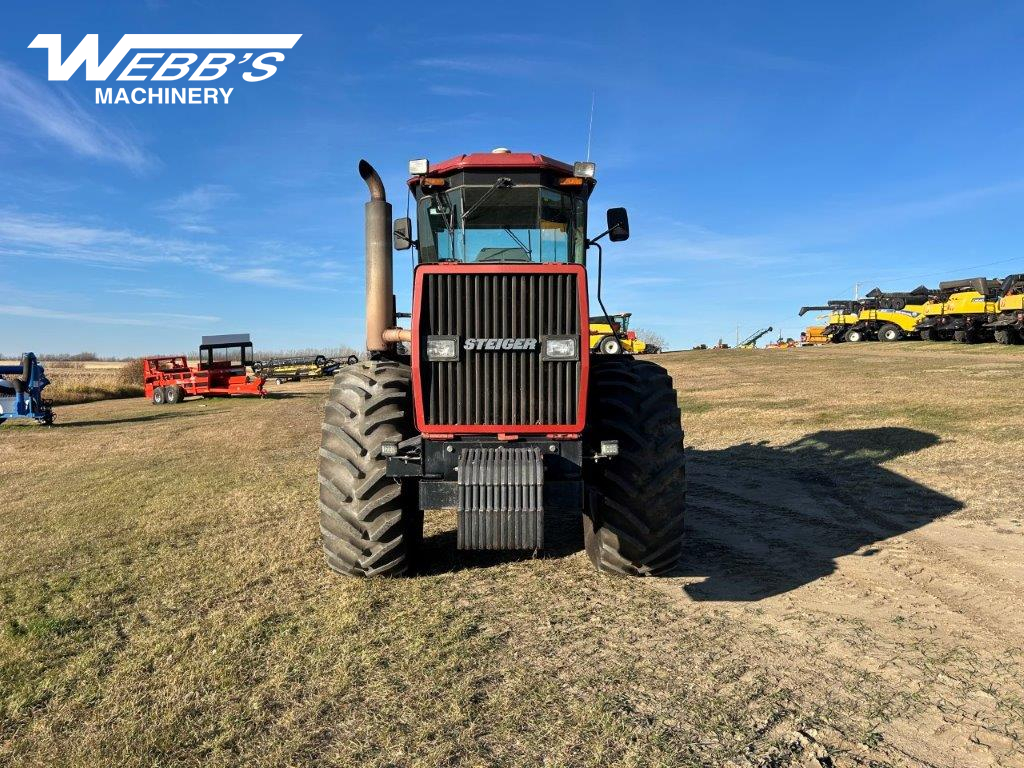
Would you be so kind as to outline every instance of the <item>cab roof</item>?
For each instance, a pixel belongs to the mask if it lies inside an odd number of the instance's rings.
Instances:
[[[530,170],[545,170],[572,175],[574,166],[544,155],[518,152],[481,152],[460,155],[436,164],[431,164],[428,176],[442,176],[464,170],[511,170],[515,169]],[[408,182],[410,188],[419,182],[420,177],[412,176]]]

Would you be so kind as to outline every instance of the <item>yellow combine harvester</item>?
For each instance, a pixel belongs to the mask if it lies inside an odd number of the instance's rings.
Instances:
[[[924,316],[917,322],[917,329],[922,339],[933,341],[954,340],[963,343],[974,343],[993,340],[993,329],[989,326],[990,317],[1000,314],[998,303],[1002,285],[1001,281],[979,277],[964,280],[946,281],[940,284],[938,293],[924,305]]]
[[[1005,278],[1001,287],[997,304],[997,312],[989,317],[986,327],[992,331],[996,341],[1002,344],[1017,344],[1024,343],[1024,274],[1014,274]]]
[[[863,334],[852,329],[858,321],[859,306],[853,300],[830,300],[827,305],[805,306],[800,308],[799,313],[801,317],[808,312],[815,311],[828,311],[827,324],[819,330],[831,343],[837,343],[848,340],[853,341],[863,340]],[[847,339],[847,332],[850,332],[853,338]]]
[[[855,342],[875,339],[890,342],[917,336],[917,322],[923,317],[925,304],[935,292],[921,286],[909,292],[883,292],[876,287],[862,299],[850,300],[830,300],[826,306],[801,307],[799,314],[803,316],[808,311],[828,311],[828,323],[820,332],[834,343],[846,341]]]
[[[589,343],[591,350],[599,354],[620,354],[624,352],[631,354],[654,354],[662,351],[657,346],[649,344],[638,338],[635,332],[629,330],[629,323],[632,313],[627,312],[606,316],[602,315],[589,317]]]

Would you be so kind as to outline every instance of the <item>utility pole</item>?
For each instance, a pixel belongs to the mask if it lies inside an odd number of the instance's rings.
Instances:
[[[855,282],[854,287],[854,298],[855,300],[859,299],[859,289],[862,282]]]
[[[740,326],[741,325],[737,324],[736,329],[736,339],[735,346],[739,347],[740,337]]]

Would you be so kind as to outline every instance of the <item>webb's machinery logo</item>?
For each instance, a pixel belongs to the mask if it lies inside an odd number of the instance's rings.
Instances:
[[[117,81],[144,81],[157,82],[180,81],[187,77],[189,83],[205,83],[218,80],[233,67],[241,70],[243,80],[250,83],[265,81],[277,72],[277,65],[285,59],[284,50],[292,49],[301,34],[125,34],[104,59],[100,60],[98,35],[89,33],[63,61],[60,34],[40,34],[29,44],[28,48],[45,48],[48,52],[48,80],[67,81],[84,63],[86,80],[106,81],[117,71],[129,52],[139,50],[115,77]],[[228,104],[234,88],[190,86],[186,87],[118,87],[96,88],[96,104]],[[196,51],[207,51],[202,60]]]

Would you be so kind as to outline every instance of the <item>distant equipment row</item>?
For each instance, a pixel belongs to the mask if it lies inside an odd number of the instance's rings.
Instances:
[[[834,343],[870,340],[893,341],[915,338],[933,341],[953,340],[964,343],[995,342],[1006,344],[1024,343],[1024,274],[1014,274],[1002,279],[974,278],[941,282],[936,290],[921,286],[909,292],[884,292],[876,288],[860,299],[844,299],[830,300],[825,305],[801,307],[799,314],[815,311],[827,312],[827,326],[809,328],[807,332],[822,336]]]

